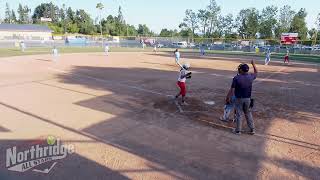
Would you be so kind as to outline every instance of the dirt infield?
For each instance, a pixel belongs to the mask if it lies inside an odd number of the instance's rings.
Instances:
[[[320,98],[319,65],[312,64],[294,63],[288,66],[277,62],[271,62],[269,66],[265,66],[258,62],[259,76],[255,82],[253,95],[255,99],[254,118],[257,129],[257,135],[251,136],[245,134],[238,136],[231,133],[230,129],[234,127],[234,123],[223,123],[218,120],[223,112],[224,99],[232,80],[239,62],[250,62],[250,59],[208,56],[200,57],[196,54],[182,54],[182,61],[192,63],[193,78],[187,83],[188,91],[187,106],[179,106],[171,99],[177,90],[176,84],[178,70],[170,53],[122,53],[111,53],[108,57],[101,53],[77,54],[64,54],[54,60],[50,55],[40,55],[4,58],[0,59],[0,138],[0,179],[141,179],[314,179],[320,178]],[[46,139],[49,134],[58,138],[65,144],[73,145],[75,152],[56,162],[49,173],[41,173],[31,170],[24,172],[9,171],[6,166],[6,157],[7,149],[16,146],[21,149]],[[42,170],[51,166],[53,162],[47,162],[35,169]],[[206,104],[205,101],[212,101],[213,105]]]

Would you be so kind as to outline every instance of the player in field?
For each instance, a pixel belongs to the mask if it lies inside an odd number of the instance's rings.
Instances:
[[[157,51],[157,45],[154,45],[153,53],[154,52],[156,55]]]
[[[54,46],[52,50],[53,56],[55,58],[59,57],[58,56],[58,50],[56,46]]]
[[[109,46],[110,45],[106,44],[104,50],[107,56],[109,55],[109,49],[110,51],[109,47]]]
[[[205,54],[205,45],[203,44],[201,45],[200,46],[200,56],[204,56]]]
[[[289,51],[288,49],[284,58],[284,64],[287,64],[285,63],[289,64]]]
[[[24,41],[21,41],[20,44],[20,48],[22,52],[25,52],[26,46]]]
[[[181,95],[182,97],[182,105],[188,105],[185,101],[185,97],[187,92],[186,85],[186,80],[191,78],[191,74],[193,73],[189,72],[188,71],[189,67],[190,69],[190,65],[188,64],[184,64],[181,69],[179,75],[177,85],[179,87],[179,91],[178,93],[175,97],[176,101]]]
[[[180,63],[180,54],[179,49],[176,49],[174,52],[175,57],[175,61],[177,65],[179,65],[180,68],[183,68],[181,64]]]
[[[266,52],[265,65],[268,65],[271,60],[271,51],[269,47]]]

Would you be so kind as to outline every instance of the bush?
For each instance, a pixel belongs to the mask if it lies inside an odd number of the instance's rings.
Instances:
[[[52,30],[54,34],[62,34],[64,32],[63,28],[57,25],[53,24],[48,24],[48,27]]]

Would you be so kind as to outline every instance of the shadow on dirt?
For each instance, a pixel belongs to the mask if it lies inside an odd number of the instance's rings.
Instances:
[[[277,81],[264,82],[256,86],[254,94],[257,101],[254,113],[257,128],[259,133],[263,135],[259,138],[249,137],[253,142],[246,142],[228,133],[221,135],[213,129],[198,121],[202,119],[219,123],[218,118],[221,114],[225,95],[232,79],[223,78],[224,74],[231,77],[235,72],[201,68],[196,68],[195,71],[203,71],[210,74],[222,74],[222,76],[195,75],[188,85],[190,94],[189,101],[199,108],[191,108],[189,113],[179,113],[169,96],[176,93],[175,83],[177,72],[138,68],[116,68],[77,66],[68,74],[58,75],[62,82],[68,84],[79,84],[94,89],[109,91],[112,95],[94,97],[90,99],[76,103],[77,105],[96,110],[116,115],[116,117],[83,129],[83,131],[94,136],[107,140],[129,152],[160,165],[169,171],[180,175],[175,178],[180,179],[190,178],[195,179],[211,179],[215,177],[231,179],[255,179],[259,175],[260,161],[266,161],[264,151],[264,140],[269,139],[294,145],[298,143],[284,137],[272,139],[272,135],[266,133],[274,119],[283,119],[295,123],[307,124],[313,121],[312,116],[319,115],[316,103],[311,104],[318,101],[319,91],[313,90],[299,84],[284,84],[288,86],[298,86],[301,95],[297,97],[295,89],[279,89],[287,78],[278,73],[269,78]],[[305,166],[298,172],[305,177],[314,176],[317,169],[304,164],[288,160],[277,160],[282,167],[290,170]],[[319,145],[305,142],[299,144],[299,146],[308,149],[319,150]],[[211,107],[204,105],[203,100],[214,100],[215,105]],[[303,72],[292,72],[285,76],[294,76]],[[298,102],[310,102],[301,106],[297,106]],[[247,154],[241,153],[245,143]],[[265,73],[266,77],[273,73]],[[305,92],[312,96],[304,96]],[[303,75],[308,77],[308,72]],[[315,75],[310,72],[311,77]]]

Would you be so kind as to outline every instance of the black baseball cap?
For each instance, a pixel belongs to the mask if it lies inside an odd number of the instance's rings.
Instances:
[[[249,66],[246,64],[242,64],[241,63],[240,68],[243,72],[249,72]]]

